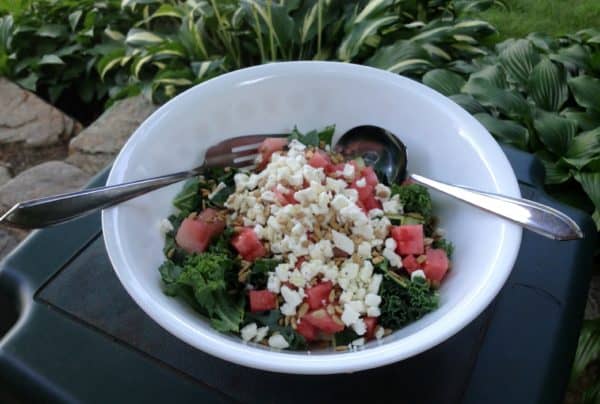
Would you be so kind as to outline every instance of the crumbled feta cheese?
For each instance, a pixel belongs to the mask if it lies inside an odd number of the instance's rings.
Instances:
[[[291,274],[289,279],[292,284],[297,287],[303,287],[306,283],[306,281],[304,277],[298,270],[294,270]]]
[[[240,192],[246,189],[248,183],[249,177],[247,174],[243,173],[238,173],[234,175],[234,180],[236,188],[236,192]]]
[[[372,307],[378,307],[381,302],[381,298],[378,294],[370,293],[366,295],[364,300],[366,305]]]
[[[309,187],[295,192],[294,197],[295,200],[302,204],[307,204],[314,201],[318,198],[318,194],[316,192],[312,187]]]
[[[357,347],[362,346],[365,344],[365,340],[362,336],[361,338],[356,339],[351,342],[351,344],[353,347]]]
[[[371,221],[371,225],[373,226],[375,237],[379,239],[384,239],[387,235],[391,226],[391,222],[386,216],[383,217],[379,219],[372,219]]]
[[[343,278],[350,280],[355,279],[358,274],[359,270],[359,266],[351,260],[346,260],[342,265],[340,269],[340,277]]]
[[[266,336],[269,330],[269,328],[268,326],[264,326],[257,329],[257,332],[255,338],[254,336],[254,341],[259,342],[263,340]]]
[[[356,334],[360,336],[360,335],[364,335],[366,332],[366,327],[365,322],[361,319],[359,319],[351,325]]]
[[[371,253],[372,249],[370,243],[366,241],[362,241],[359,245],[357,249],[358,254],[363,258],[367,259],[371,258]]]
[[[401,268],[402,266],[402,259],[394,250],[386,248],[383,251],[382,255],[386,258],[387,258],[389,262],[392,267]]]
[[[372,277],[371,281],[368,288],[369,292],[377,294],[379,290],[383,278],[381,274],[374,274]]]
[[[159,222],[159,230],[161,235],[164,236],[169,232],[174,230],[172,223],[168,220],[168,219],[164,218]]]
[[[287,180],[290,186],[297,187],[301,186],[303,183],[304,179],[302,173],[303,172],[296,172],[288,177]]]
[[[337,282],[338,272],[338,268],[334,265],[327,265],[322,269],[323,277],[325,281],[329,280],[333,282],[334,284]]]
[[[275,269],[275,274],[276,272],[277,276],[281,282],[285,282],[288,281],[289,277],[289,272],[292,268],[291,264],[286,263],[282,263],[277,265]]]
[[[391,193],[391,192],[390,188],[383,184],[380,183],[376,185],[375,190],[375,195],[380,198],[382,199],[386,199],[390,197]]]
[[[274,203],[278,201],[278,199],[275,193],[271,191],[264,191],[261,195],[261,199],[264,201],[272,203]]]
[[[382,202],[383,210],[385,213],[390,214],[397,214],[402,213],[402,206],[399,200],[399,199],[398,195],[394,195],[390,200],[384,201]]]
[[[366,310],[366,308],[363,302],[359,300],[353,300],[347,303],[351,306],[352,306],[353,309],[360,313],[364,313]]]
[[[371,278],[373,271],[373,266],[371,262],[371,261],[366,260],[368,261],[364,261],[360,270],[360,273],[359,277],[362,282],[367,283],[371,280]]]
[[[349,303],[352,299],[354,294],[352,291],[346,290],[341,293],[339,298],[339,302],[343,304],[344,303]]]
[[[397,244],[394,238],[387,238],[385,241],[385,248],[388,249],[392,250],[396,250],[397,246]]]
[[[343,180],[339,180],[331,178],[332,177],[327,177],[326,180],[326,188],[338,194],[343,191],[347,187],[347,183]]]
[[[379,326],[378,326],[375,332],[375,338],[379,340],[383,338],[385,331],[383,327]]]
[[[299,236],[306,233],[306,231],[304,227],[301,223],[298,222],[292,227],[291,234],[295,236]]]
[[[357,225],[363,225],[368,223],[368,219],[364,212],[355,204],[351,204],[343,208],[339,211],[340,217],[343,222],[352,221]]]
[[[344,323],[346,326],[350,326],[354,324],[358,320],[360,316],[358,312],[348,303],[344,303],[344,310],[342,314],[341,319]]]
[[[368,307],[366,312],[368,317],[379,317],[381,314],[380,308],[378,307]]]
[[[376,208],[375,209],[371,209],[368,213],[369,220],[370,219],[378,218],[384,216],[384,214],[383,210]]]
[[[273,334],[268,340],[268,345],[271,347],[279,349],[284,349],[289,347],[288,343],[282,335],[277,333],[278,334]]]
[[[315,168],[309,165],[304,165],[302,168],[303,175],[304,179],[310,183],[311,181],[322,182],[325,176],[323,170],[323,168]]]
[[[339,211],[348,206],[352,203],[349,199],[344,196],[345,195],[336,194],[336,195],[331,202],[331,206],[336,210]]]
[[[338,232],[334,230],[332,233],[333,244],[338,248],[351,256],[354,252],[354,243],[349,237],[342,233]]]
[[[418,270],[416,270],[411,273],[411,280],[413,280],[419,278],[426,279],[426,275],[424,271],[420,269]]]
[[[277,277],[274,273],[270,273],[267,282],[267,290],[268,290],[274,293],[279,293],[280,291],[280,287],[281,283],[280,278]]]
[[[344,168],[342,174],[346,179],[351,180],[354,178],[355,173],[355,169],[354,165],[346,163],[344,166]]]
[[[357,190],[351,188],[347,188],[342,191],[342,194],[347,197],[350,201],[355,202],[359,201],[358,200],[358,197],[359,195]]]
[[[241,329],[240,332],[241,336],[244,341],[249,341],[254,338],[257,334],[257,324],[255,323],[250,323]]]
[[[285,303],[280,307],[281,313],[287,316],[295,315],[297,306],[302,303],[302,298],[299,292],[292,290],[286,286],[282,286],[281,289],[281,294],[283,298]]]
[[[362,188],[366,186],[367,185],[366,180],[363,176],[362,178],[356,181],[356,186],[360,188]]]
[[[361,237],[366,240],[370,240],[374,238],[374,233],[373,229],[368,222],[365,224],[357,225],[352,228],[352,232],[353,234]]]
[[[361,287],[354,293],[354,297],[357,299],[364,299],[365,296],[367,292],[365,288],[364,287]]]

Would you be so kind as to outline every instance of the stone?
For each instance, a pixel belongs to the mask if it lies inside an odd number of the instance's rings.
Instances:
[[[0,187],[0,211],[3,213],[18,202],[76,190],[80,188],[89,180],[90,176],[77,167],[60,161],[51,161],[33,167],[21,173]]]
[[[95,174],[111,162],[116,156],[129,137],[146,118],[158,108],[145,98],[140,95],[119,101],[101,115],[95,122],[70,141],[69,156],[66,161],[77,166],[89,174]]]
[[[12,177],[8,168],[4,166],[0,165],[0,186],[4,185],[5,183],[9,181]]]
[[[5,229],[0,229],[0,259],[4,258],[7,254],[11,252],[24,237],[26,233],[18,232],[13,232],[9,230]]]
[[[31,92],[25,90],[5,79],[0,77],[0,126],[0,145],[18,143],[26,147],[32,148],[57,145],[68,140],[80,130],[81,125]]]
[[[591,281],[588,296],[587,304],[585,310],[585,319],[593,319],[600,318],[600,275],[594,275]]]

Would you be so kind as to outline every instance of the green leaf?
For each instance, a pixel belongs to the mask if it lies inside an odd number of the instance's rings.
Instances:
[[[575,179],[579,182],[586,193],[594,205],[596,212],[600,211],[600,172],[579,172],[574,174]],[[600,230],[600,226],[598,226],[600,223],[596,222],[598,230]]]
[[[71,30],[72,31],[74,32],[83,13],[83,11],[81,10],[77,10],[68,15],[68,19]]]
[[[126,38],[125,37],[122,33],[116,30],[111,29],[108,25],[103,32],[109,38],[114,41],[122,41]]]
[[[376,67],[396,73],[400,73],[412,71],[425,71],[431,64],[428,53],[418,44],[407,41],[398,41],[392,45],[381,47],[364,63],[370,66]]]
[[[529,40],[520,39],[517,40],[502,51],[499,56],[502,65],[512,80],[524,87],[526,86],[529,80],[529,77],[534,67],[538,62],[539,56]]]
[[[163,38],[160,36],[148,31],[141,29],[135,28],[131,28],[127,34],[125,41],[126,44],[134,47],[139,46],[143,46],[157,44],[163,42]]]
[[[594,160],[600,158],[600,126],[597,129],[582,133],[574,137],[565,155],[564,160],[578,169],[581,169]]]
[[[160,17],[164,17],[183,18],[185,14],[181,8],[174,6],[170,4],[161,4],[161,6],[150,16],[148,20]]]
[[[422,48],[433,58],[434,57],[438,57],[447,61],[451,61],[453,59],[451,55],[446,52],[446,51],[439,47],[431,44],[425,43],[426,44],[422,44]]]
[[[580,106],[598,111],[600,111],[600,79],[599,79],[585,75],[581,75],[581,76],[568,79],[568,84],[572,92],[575,99]]]
[[[516,91],[501,89],[491,86],[485,79],[479,78],[475,78],[468,81],[463,88],[462,91],[472,95],[476,99],[483,105],[489,107],[498,109],[508,116],[514,119],[530,119],[530,106],[524,98]]]
[[[425,74],[422,79],[423,83],[446,96],[458,94],[465,83],[465,80],[457,74],[443,69],[434,69]]]
[[[356,17],[353,22],[353,24],[357,24],[361,22],[377,16],[383,12],[389,9],[395,2],[395,0],[370,0],[366,5]]]
[[[572,384],[578,381],[590,363],[596,360],[600,359],[600,319],[593,320],[588,320],[584,321],[581,330],[571,373],[571,384]]]
[[[536,114],[534,121],[534,126],[538,134],[541,141],[545,144],[547,148],[558,156],[563,156],[567,151],[572,140],[577,132],[577,124],[573,121],[555,114],[546,112],[539,110]]]
[[[449,26],[444,26],[431,29],[424,28],[420,34],[414,36],[409,40],[418,43],[429,43],[433,42],[435,43],[444,39],[452,35],[453,31],[453,27]]]
[[[578,110],[563,110],[560,114],[570,119],[575,121],[582,130],[587,131],[592,130],[600,126],[600,112],[590,110],[586,112],[581,112]]]
[[[106,55],[102,57],[99,61],[97,65],[97,70],[99,74],[101,79],[103,80],[106,73],[115,67],[119,65],[125,54],[125,49],[117,49]]]
[[[42,57],[42,58],[39,63],[39,65],[62,65],[66,63],[58,56],[53,54],[47,54]]]
[[[131,66],[133,75],[136,79],[139,79],[139,75],[143,66],[147,63],[152,60],[153,56],[152,54],[147,54],[149,55],[144,55],[136,58]]]
[[[44,25],[37,30],[36,34],[41,37],[57,38],[67,33],[65,26],[57,24],[48,24]]]
[[[586,69],[589,67],[590,59],[590,54],[584,47],[579,44],[575,44],[571,46],[566,48],[560,48],[557,53],[549,55],[551,59],[562,63],[568,68],[572,70],[575,69]]]
[[[224,66],[224,59],[220,59],[216,60],[200,62],[192,62],[191,65],[192,70],[197,80],[206,80],[215,76],[225,71]]]
[[[479,113],[474,115],[474,116],[488,131],[501,140],[514,145],[525,150],[529,140],[529,134],[526,128],[513,121],[497,119],[486,113]]]
[[[547,52],[549,52],[557,46],[556,41],[554,38],[546,34],[534,32],[529,34],[526,38],[531,41],[534,46],[540,50]]]
[[[472,114],[482,113],[486,112],[485,108],[476,100],[471,95],[465,94],[456,94],[448,97],[453,101]]]
[[[464,20],[454,25],[453,30],[453,34],[471,35],[472,36],[476,35],[479,36],[486,36],[497,32],[494,26],[488,22],[481,20]]]
[[[568,166],[560,161],[556,162],[553,162],[541,159],[542,164],[544,165],[545,171],[545,184],[560,184],[565,182],[572,177],[572,173]]]
[[[532,98],[539,107],[549,111],[558,111],[568,98],[568,90],[566,82],[566,76],[564,70],[559,67],[547,58],[543,58],[534,68],[530,76],[528,88]]]
[[[481,79],[485,81],[494,87],[504,89],[508,88],[508,84],[506,78],[505,72],[501,65],[497,64],[487,66],[478,71],[471,74],[469,80]]]
[[[365,43],[370,36],[376,35],[379,29],[397,21],[399,17],[393,16],[389,16],[370,20],[366,20],[361,22],[354,26],[350,32],[345,36],[340,45],[337,52],[338,58],[342,61],[350,61],[357,55],[360,49]]]
[[[22,79],[17,80],[17,84],[18,84],[22,87],[30,91],[35,92],[37,86],[37,82],[39,78],[37,74],[35,72],[31,72],[28,76]]]

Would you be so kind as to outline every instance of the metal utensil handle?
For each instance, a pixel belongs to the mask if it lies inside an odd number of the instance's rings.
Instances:
[[[571,240],[583,238],[583,233],[577,224],[565,214],[548,206],[530,200],[514,198],[476,190],[465,187],[453,185],[437,181],[412,173],[409,177],[416,182],[461,200],[482,209],[493,213],[519,224],[529,230],[549,238],[557,240]]]
[[[60,223],[79,217],[96,210],[103,209],[188,178],[201,174],[201,168],[167,175],[110,186],[94,188],[22,202],[15,205],[0,218],[0,222],[24,229],[33,229]]]

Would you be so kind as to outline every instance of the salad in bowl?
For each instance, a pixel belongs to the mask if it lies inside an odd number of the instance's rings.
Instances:
[[[383,177],[361,159],[348,160],[333,150],[331,143],[334,131],[333,126],[305,133],[295,130],[286,137],[267,138],[259,148],[260,154],[252,171],[237,170],[230,167],[209,170],[205,175],[188,181],[173,201],[176,212],[163,221],[161,228],[165,236],[165,261],[159,268],[165,294],[183,299],[200,314],[208,318],[213,328],[221,332],[237,334],[243,341],[260,344],[276,349],[302,350],[331,349],[338,351],[358,349],[368,341],[380,339],[435,310],[438,305],[438,289],[451,265],[452,245],[437,226],[428,190],[417,184],[384,184]]]

